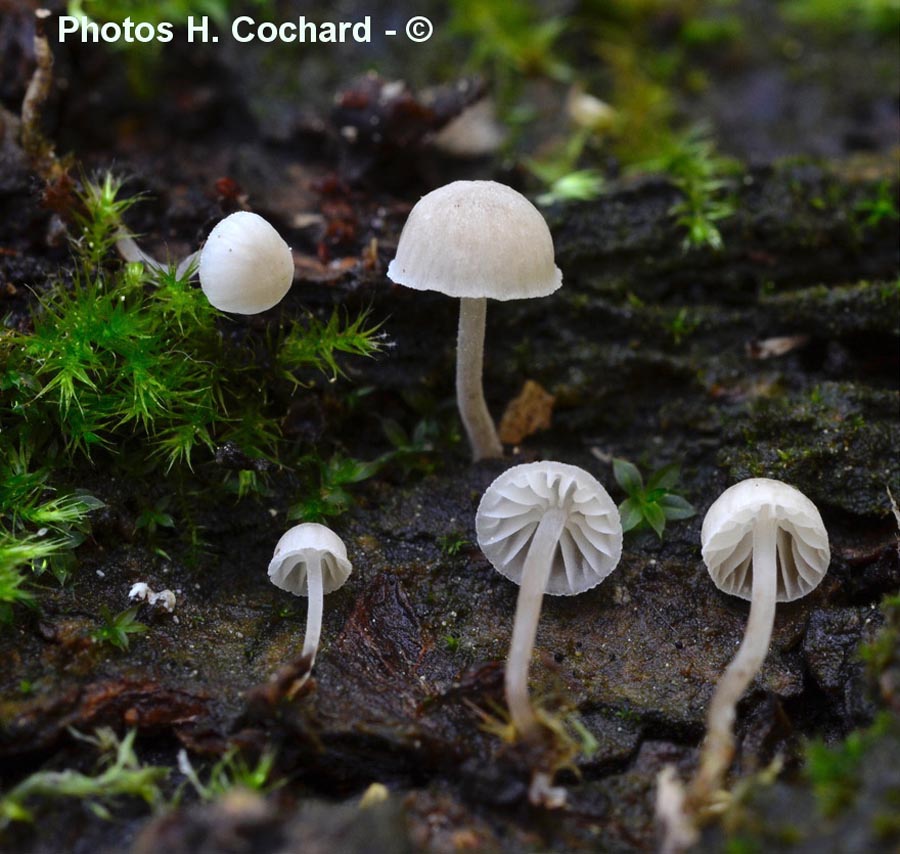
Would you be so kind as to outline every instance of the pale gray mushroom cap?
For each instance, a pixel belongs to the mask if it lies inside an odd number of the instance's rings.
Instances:
[[[292,285],[294,274],[293,256],[290,248],[271,224],[254,212],[238,211],[221,220],[212,230],[201,252],[198,271],[202,290],[211,304],[222,311],[246,315],[259,313],[273,307],[284,297]]]
[[[512,467],[497,478],[484,493],[476,515],[476,527],[479,546],[498,572],[520,585],[526,556],[534,534],[544,514],[555,507],[565,511],[566,521],[555,552],[545,593],[552,595],[574,595],[593,588],[609,575],[618,563],[621,555],[623,534],[617,506],[600,483],[588,473],[575,466],[553,462],[539,462]]]
[[[457,181],[432,191],[420,199],[411,212],[402,232],[395,257],[388,267],[387,275],[394,282],[414,289],[438,291],[456,298],[489,298],[507,300],[547,296],[562,285],[562,273],[555,264],[552,237],[543,216],[525,197],[508,186],[492,181]]]
[[[777,522],[777,602],[788,602],[803,597],[817,586],[825,576],[830,560],[830,551],[826,529],[816,506],[797,489],[780,481],[764,478],[743,480],[726,490],[711,506],[703,522],[701,537],[703,559],[715,584],[725,592],[747,600],[751,599],[753,582],[752,554],[754,525],[763,507],[770,508]]]
[[[346,547],[340,537],[324,525],[313,523],[304,523],[289,529],[279,540],[268,569],[268,577],[277,587],[299,596],[308,596],[307,569],[309,560],[316,553],[320,555],[323,580],[323,593],[327,594],[341,587],[351,574],[352,566],[347,557]]]

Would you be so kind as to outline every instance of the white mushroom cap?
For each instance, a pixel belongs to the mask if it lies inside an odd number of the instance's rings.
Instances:
[[[211,304],[222,311],[240,314],[254,314],[267,310],[281,301],[291,287],[294,275],[294,265],[291,250],[272,225],[255,213],[240,211],[227,216],[213,228],[200,255],[199,276],[202,289]]]
[[[352,573],[352,566],[347,557],[346,547],[340,537],[324,525],[313,523],[303,523],[288,530],[279,540],[268,569],[268,577],[278,587],[299,596],[308,596],[307,569],[309,559],[317,554],[321,562],[323,581],[323,592],[327,594],[341,587]]]
[[[621,555],[623,533],[617,507],[603,486],[587,472],[575,466],[554,462],[538,462],[512,467],[498,477],[484,493],[476,515],[476,528],[479,545],[494,567],[507,578],[520,585],[529,545],[542,517],[549,509],[560,508],[566,513],[566,519],[553,560],[545,592],[552,595],[575,595],[592,588],[608,576],[617,565]]]
[[[401,234],[396,256],[389,266],[387,274],[392,281],[418,290],[433,290],[458,298],[489,298],[505,300],[547,296],[562,285],[562,274],[554,262],[554,248],[548,226],[539,211],[522,195],[508,186],[491,181],[456,181],[433,191],[422,197],[412,210]]]
[[[777,601],[788,602],[802,597],[818,586],[826,573],[830,560],[830,553],[827,533],[817,507],[797,489],[780,481],[764,478],[743,480],[723,492],[710,508],[704,520],[701,533],[702,555],[714,583],[725,592],[747,600],[751,599],[753,576],[752,561],[754,523],[762,508],[770,508],[777,525]]]

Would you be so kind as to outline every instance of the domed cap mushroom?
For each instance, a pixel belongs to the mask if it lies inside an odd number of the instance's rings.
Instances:
[[[338,589],[346,582],[352,571],[352,566],[347,557],[346,547],[340,537],[324,525],[313,523],[304,523],[291,528],[279,540],[268,569],[269,579],[278,587],[296,595],[309,597],[306,631],[302,655],[309,658],[310,671],[315,659],[322,625],[323,595]]]
[[[213,229],[200,254],[199,275],[202,289],[211,304],[222,311],[246,315],[259,313],[273,307],[286,295],[293,281],[294,265],[291,250],[272,225],[255,213],[239,211],[220,221]]]
[[[752,599],[753,583],[753,529],[764,508],[769,508],[777,528],[776,540],[777,560],[777,602],[789,602],[801,598],[814,589],[824,579],[830,560],[830,554],[827,533],[818,510],[812,502],[796,488],[782,482],[765,478],[744,480],[727,489],[710,508],[704,520],[701,533],[702,555],[710,575],[717,587],[727,593],[748,600]]]
[[[738,650],[716,687],[707,712],[707,736],[702,750],[699,768],[689,789],[688,800],[695,810],[709,803],[713,794],[720,786],[734,753],[733,727],[737,702],[762,665],[770,642],[777,601],[793,601],[811,591],[820,583],[828,568],[830,555],[827,533],[818,510],[810,500],[795,488],[777,480],[758,478],[743,481],[727,489],[710,508],[704,520],[701,533],[702,555],[713,580],[721,590],[752,601],[744,637]]]
[[[508,186],[492,181],[457,181],[430,192],[415,205],[403,229],[396,254],[388,268],[388,277],[396,283],[419,290],[430,290],[461,298],[522,299],[550,295],[562,285],[562,273],[555,264],[552,237],[543,216],[527,198]]]
[[[537,462],[513,467],[498,477],[484,493],[476,515],[476,528],[479,545],[494,567],[502,574],[520,586],[510,651],[506,669],[506,695],[511,718],[518,733],[527,737],[537,732],[538,723],[528,697],[527,679],[543,594],[574,595],[593,588],[609,575],[620,559],[622,544],[622,530],[618,509],[602,485],[588,473],[578,467],[554,462]]]
[[[461,417],[472,447],[474,460],[502,456],[502,448],[484,399],[482,383],[486,298],[505,300],[547,296],[562,286],[562,273],[555,264],[552,238],[543,216],[526,198],[510,187],[491,181],[456,181],[424,196],[413,208],[401,234],[396,255],[386,273],[393,282],[419,290],[433,290],[461,299],[457,352],[457,397]]]

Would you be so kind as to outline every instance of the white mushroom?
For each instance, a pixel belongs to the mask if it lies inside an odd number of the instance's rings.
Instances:
[[[517,732],[524,737],[536,735],[539,725],[529,699],[527,680],[543,595],[576,595],[594,587],[610,574],[619,561],[622,545],[622,530],[617,507],[601,484],[587,472],[574,466],[551,461],[514,466],[498,477],[484,493],[476,515],[476,528],[479,545],[496,570],[520,586],[511,644],[506,669],[506,696],[511,718]]]
[[[202,288],[212,306],[226,312],[249,315],[262,312],[276,305],[286,295],[292,284],[294,273],[293,257],[290,248],[271,224],[255,213],[239,211],[220,221],[212,230],[200,254],[199,275]]]
[[[776,602],[790,602],[802,597],[815,588],[826,574],[830,559],[828,535],[815,504],[795,488],[776,480],[758,478],[743,481],[727,489],[710,508],[704,520],[701,537],[703,559],[715,584],[724,592],[752,601],[744,638],[736,654],[717,685],[708,710],[707,734],[698,771],[689,789],[689,800],[695,805],[705,803],[719,786],[734,754],[733,727],[737,702],[760,668],[767,652],[773,627]]]
[[[305,637],[301,656],[308,659],[308,671],[313,668],[321,632],[323,608],[323,596],[341,587],[352,573],[352,566],[347,557],[346,547],[340,537],[324,525],[313,523],[304,523],[289,529],[279,540],[268,569],[268,577],[277,587],[299,596],[307,596],[309,600]]]
[[[433,290],[461,299],[457,351],[457,395],[459,411],[476,460],[502,456],[502,447],[486,405],[482,384],[486,298],[508,300],[547,296],[562,285],[562,274],[555,264],[551,234],[541,214],[524,196],[507,186],[491,181],[457,181],[435,190],[420,199],[411,212],[402,232],[394,260],[390,264],[386,275],[394,282],[419,290]]]

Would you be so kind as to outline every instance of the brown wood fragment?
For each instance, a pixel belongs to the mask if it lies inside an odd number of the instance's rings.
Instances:
[[[520,394],[509,403],[502,417],[499,428],[499,437],[504,444],[516,445],[532,434],[550,427],[555,397],[534,381],[527,379]]]

